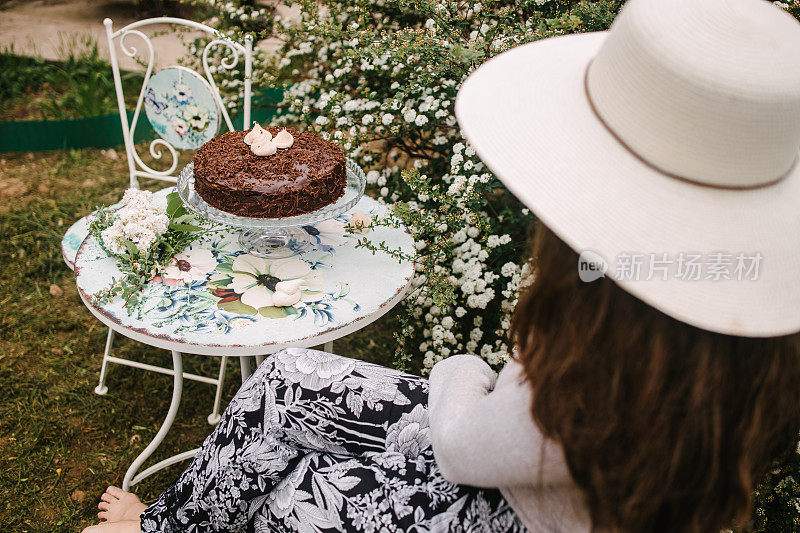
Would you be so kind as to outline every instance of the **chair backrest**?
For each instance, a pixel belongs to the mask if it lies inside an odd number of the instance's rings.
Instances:
[[[138,178],[143,177],[173,182],[177,180],[178,151],[197,148],[224,125],[229,131],[234,129],[228,110],[215,81],[213,72],[234,69],[239,63],[240,55],[244,57],[242,116],[246,128],[250,122],[251,85],[253,41],[251,36],[246,36],[243,44],[232,40],[209,26],[189,20],[170,17],[158,17],[134,22],[114,31],[112,19],[104,19],[130,176],[130,186],[139,188]],[[203,73],[184,66],[168,67],[153,74],[155,51],[151,38],[140,30],[144,27],[168,23],[208,33],[211,39],[202,50],[201,64]],[[124,55],[146,64],[144,79],[132,117],[129,123],[117,55],[117,45]],[[162,148],[166,148],[173,160],[167,169],[157,170],[147,165],[136,151],[134,133],[144,105],[146,114],[158,136],[149,146],[150,155],[159,160],[162,156]],[[137,58],[138,49],[125,41],[130,36],[134,36],[145,43],[145,57]],[[222,47],[219,65],[209,65],[215,47]],[[172,85],[172,90],[163,91],[165,85]]]

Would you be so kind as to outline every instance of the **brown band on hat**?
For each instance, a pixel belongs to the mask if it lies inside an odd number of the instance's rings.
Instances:
[[[602,117],[598,111],[592,99],[588,86],[588,76],[592,61],[590,61],[587,66],[584,73],[584,92],[590,108],[595,116],[620,145],[640,161],[662,175],[692,184],[716,189],[731,190],[751,190],[769,187],[778,183],[791,174],[797,165],[800,158],[800,154],[796,155],[792,164],[786,172],[774,180],[761,184],[749,186],[725,186],[706,183],[672,173],[664,170],[655,165],[641,156],[624,141],[615,132]]]

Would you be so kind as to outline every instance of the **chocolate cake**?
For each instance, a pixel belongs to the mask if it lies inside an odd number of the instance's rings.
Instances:
[[[240,216],[267,218],[287,217],[311,212],[334,202],[343,194],[346,182],[345,156],[341,149],[311,132],[299,132],[290,128],[285,128],[294,139],[290,148],[273,150],[272,155],[257,155],[245,141],[245,136],[249,131],[230,131],[210,140],[197,151],[194,157],[195,191],[209,204],[221,210]],[[275,127],[266,130],[275,138],[283,128]]]

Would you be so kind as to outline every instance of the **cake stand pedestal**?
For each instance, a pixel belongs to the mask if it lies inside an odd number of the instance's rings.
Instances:
[[[239,241],[243,248],[253,255],[273,259],[290,257],[314,248],[314,242],[306,238],[313,229],[312,224],[333,218],[350,210],[363,196],[366,180],[363,170],[349,157],[346,161],[346,182],[344,194],[334,202],[315,211],[290,217],[274,218],[241,217],[218,209],[207,203],[196,191],[194,186],[193,163],[189,163],[181,172],[177,180],[177,190],[181,199],[189,210],[211,221],[240,229]]]
[[[302,239],[303,235],[301,231],[294,228],[275,228],[266,230],[260,229],[243,230],[239,235],[239,242],[245,250],[254,255],[267,258],[283,258],[292,256],[304,250],[307,243]]]

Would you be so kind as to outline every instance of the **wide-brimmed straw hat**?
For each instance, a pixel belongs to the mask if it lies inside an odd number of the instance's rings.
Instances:
[[[465,81],[456,101],[456,113],[465,137],[496,176],[556,234],[595,265],[606,262],[606,275],[644,302],[681,321],[714,332],[753,337],[777,336],[800,331],[800,24],[785,11],[763,0],[630,0],[608,31],[552,38],[517,47],[485,63]]]

